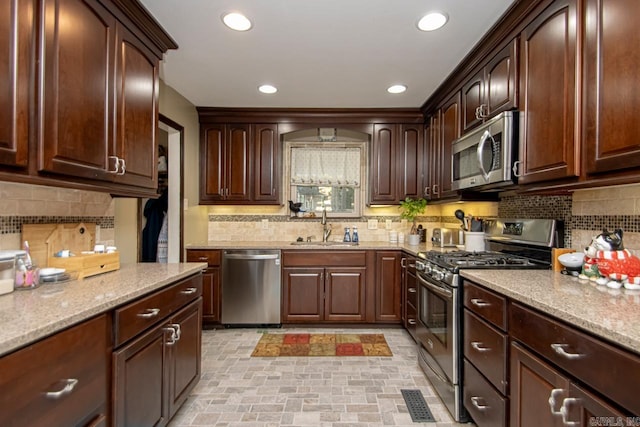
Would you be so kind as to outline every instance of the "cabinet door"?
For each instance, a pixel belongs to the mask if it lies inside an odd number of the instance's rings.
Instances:
[[[200,202],[214,202],[222,200],[224,196],[224,174],[226,170],[224,162],[225,138],[225,125],[206,125],[201,128],[200,155]]]
[[[211,267],[206,269],[203,275],[203,321],[206,323],[220,323],[220,267]]]
[[[459,111],[460,101],[460,94],[458,92],[441,107],[440,135],[440,171],[438,193],[437,198],[444,199],[456,196],[457,192],[452,189],[452,143],[460,137],[460,115]]]
[[[120,159],[120,172],[114,175],[114,180],[119,183],[148,188],[157,188],[157,147],[156,137],[158,118],[159,67],[157,57],[150,52],[139,39],[122,25],[117,24],[116,83],[116,105],[114,146],[110,154]]]
[[[202,300],[198,299],[183,309],[169,320],[169,326],[178,325],[179,331],[178,338],[175,343],[169,346],[170,358],[169,393],[169,417],[173,416],[185,401],[199,380],[201,373],[201,330]]]
[[[324,319],[323,313],[324,309],[323,299],[324,295],[324,268],[288,268],[286,267],[282,269],[283,273],[283,297],[282,318],[283,322],[317,322]]]
[[[488,117],[492,117],[503,111],[509,110],[517,106],[517,81],[516,76],[517,68],[516,64],[518,40],[515,40],[504,48],[495,56],[491,59],[485,68],[484,79],[484,92],[483,101],[486,106],[484,113]]]
[[[424,198],[429,201],[437,199],[439,194],[438,181],[439,183],[440,169],[441,166],[440,161],[441,158],[440,153],[441,146],[440,141],[440,116],[438,111],[435,115],[428,119],[428,126],[425,130],[427,141],[426,160],[427,170],[425,171],[426,181],[424,191]]]
[[[525,29],[521,35],[521,53],[520,92],[523,96],[522,104],[524,115],[520,128],[521,138],[519,173],[519,183],[523,184],[570,177],[577,177],[579,173],[579,145],[576,140],[575,128],[576,104],[576,7],[575,0],[562,0],[555,2],[530,24]]]
[[[0,164],[11,166],[26,167],[28,158],[28,139],[30,86],[31,79],[30,72],[35,44],[33,33],[35,23],[34,6],[34,1],[10,0],[0,3],[0,112]]]
[[[38,170],[78,177],[110,181],[113,175],[108,170],[115,170],[115,161],[108,159],[108,148],[113,136],[112,120],[113,102],[113,72],[116,19],[96,0],[43,0],[41,27],[43,56],[40,62],[40,80],[38,113],[40,117],[38,133]]]
[[[402,124],[400,127],[400,138],[398,146],[398,157],[400,161],[400,168],[397,180],[400,184],[398,196],[398,201],[403,200],[407,197],[416,198],[422,197],[423,189],[423,153],[424,147],[423,124]]]
[[[637,18],[640,14],[640,2],[633,0],[587,0],[586,5],[584,74],[584,112],[585,124],[583,145],[587,151],[587,173],[594,174],[640,167],[640,147],[637,142],[640,131],[640,82],[636,73],[640,66],[640,51],[636,48],[640,43],[640,34],[637,30]]]
[[[401,318],[401,263],[400,265],[401,254],[395,251],[380,251],[376,253],[376,307],[375,314],[376,322],[390,322],[395,323],[400,322]]]
[[[253,190],[253,200],[265,204],[268,202],[280,203],[280,178],[281,174],[280,157],[280,142],[277,130],[277,124],[257,124],[253,126],[254,147],[253,176],[254,181]]]
[[[472,77],[462,88],[462,132],[464,133],[481,123],[483,120],[479,114],[479,110],[484,102],[484,90],[485,86],[484,73],[484,69],[483,69]]]
[[[117,351],[113,353],[114,381],[114,425],[121,426],[162,426],[167,424],[169,419],[169,404],[168,400],[169,382],[169,360],[167,347],[164,343],[169,342],[169,335],[165,330],[165,325],[161,324]]]
[[[627,420],[629,412],[623,413],[598,397],[580,386],[573,383],[570,386],[570,397],[562,402],[567,413],[566,417],[567,425],[592,426],[597,417],[609,417],[617,419]]]
[[[234,124],[229,126],[226,133],[225,156],[226,177],[225,184],[225,199],[231,201],[245,201],[250,200],[251,155],[250,138],[250,126],[245,124]]]
[[[334,267],[325,269],[326,276],[324,287],[324,320],[329,321],[345,322],[354,321],[364,321],[366,313],[365,312],[365,278],[366,268],[362,267]]]
[[[516,427],[563,426],[560,411],[563,400],[568,397],[569,381],[556,370],[526,350],[517,343],[511,343],[511,382],[510,399],[511,403],[510,426]]]
[[[372,147],[370,171],[370,203],[395,203],[398,199],[398,188],[396,179],[398,168],[396,143],[397,135],[397,129],[396,125],[380,124],[375,124]]]

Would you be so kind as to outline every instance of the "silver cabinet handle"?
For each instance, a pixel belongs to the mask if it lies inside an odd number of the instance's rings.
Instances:
[[[473,298],[470,300],[472,304],[478,307],[486,307],[491,305],[491,304],[481,299],[477,298]]]
[[[168,326],[168,327],[163,328],[163,331],[171,333],[168,340],[165,344],[169,346],[170,346],[174,345],[177,341],[177,334],[176,330],[172,327]]]
[[[201,256],[197,259],[200,261],[208,261],[208,257],[206,256]]]
[[[585,356],[584,354],[576,353],[570,353],[565,350],[565,348],[569,346],[567,344],[563,344],[553,343],[555,344],[551,344],[551,348],[559,355],[563,356],[567,359],[572,360],[583,358]]]
[[[146,309],[145,312],[141,313],[140,312],[137,316],[145,319],[154,317],[158,315],[160,311],[160,309],[156,308],[152,308],[150,309]]]
[[[482,344],[484,343],[475,341],[470,343],[472,344],[471,345],[476,351],[481,352],[487,352],[491,350],[491,348],[489,347],[483,347]]]
[[[197,292],[197,288],[191,287],[185,289],[179,292],[184,295],[189,295],[193,294]]]
[[[518,169],[519,169],[519,164],[520,166],[521,161],[517,160],[519,161],[514,162],[514,164],[512,168],[513,174],[516,177],[520,177],[521,175]]]
[[[474,406],[478,409],[482,411],[483,411],[490,408],[489,406],[485,404],[483,405],[478,402],[480,402],[482,398],[478,396],[472,396],[470,399]]]
[[[407,291],[409,293],[415,293],[417,292],[416,288],[408,288]]]
[[[568,426],[576,426],[580,425],[580,421],[569,421],[569,405],[572,403],[581,401],[577,398],[564,398],[560,411],[562,417],[563,425]]]
[[[46,398],[56,400],[72,392],[78,383],[77,379],[72,378],[64,380],[65,384],[63,388],[57,391],[49,392],[45,393]]]
[[[172,324],[167,325],[171,328],[175,330],[176,336],[176,341],[180,340],[181,336],[181,325],[176,323],[172,323]]]
[[[437,195],[439,195],[439,188],[438,184],[434,184],[432,187],[432,191],[434,196]]]
[[[561,412],[555,410],[557,397],[563,393],[564,393],[564,389],[563,389],[555,388],[557,389],[552,389],[548,401],[550,408],[550,410],[553,415],[561,415]]]
[[[417,322],[416,319],[408,319],[407,322],[410,325],[416,325]]]
[[[126,171],[126,163],[124,159],[120,158],[119,157],[120,167],[120,172],[116,174],[119,175],[124,175]]]
[[[115,159],[114,170],[109,170],[108,172],[113,174],[117,174],[119,171],[119,163],[120,165],[119,158],[116,156],[108,156],[108,159]]]
[[[401,268],[405,268],[407,267],[406,263],[407,259],[404,257],[402,257],[401,260]]]

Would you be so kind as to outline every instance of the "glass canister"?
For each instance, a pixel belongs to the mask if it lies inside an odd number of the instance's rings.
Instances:
[[[16,277],[16,262],[17,256],[21,255],[24,256],[27,252],[20,250],[2,250],[0,253],[0,295],[12,292],[14,289],[14,285]]]
[[[21,289],[31,289],[37,287],[39,284],[39,270],[36,266],[31,264],[25,251],[20,251],[16,254],[15,265],[15,276],[14,287],[16,290]]]

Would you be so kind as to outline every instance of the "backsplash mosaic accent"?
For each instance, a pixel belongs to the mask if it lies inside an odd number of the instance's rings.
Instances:
[[[209,214],[208,217],[209,222],[260,222],[265,219],[271,222],[296,222],[303,223],[307,222],[320,221],[321,217],[309,218],[298,218],[285,215],[219,215]],[[365,222],[369,220],[376,220],[383,223],[387,220],[394,222],[400,223],[402,219],[398,216],[396,217],[382,216],[365,216],[351,219],[345,218],[330,218],[329,222],[347,222],[351,221],[360,222]],[[441,218],[438,216],[422,216],[416,218],[416,222],[441,222]]]
[[[4,216],[0,218],[0,234],[22,233],[22,224],[62,224],[83,222],[88,223],[94,223],[104,229],[114,229],[114,216],[104,217],[89,217],[71,216],[67,217],[39,216]]]

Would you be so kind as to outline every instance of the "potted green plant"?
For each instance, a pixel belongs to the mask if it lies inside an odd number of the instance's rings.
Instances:
[[[416,217],[424,213],[427,203],[426,199],[420,198],[414,199],[407,197],[406,199],[400,202],[401,218],[406,219],[412,222],[412,226],[408,238],[408,243],[411,245],[418,245],[420,241],[420,235],[419,237],[416,221]]]

